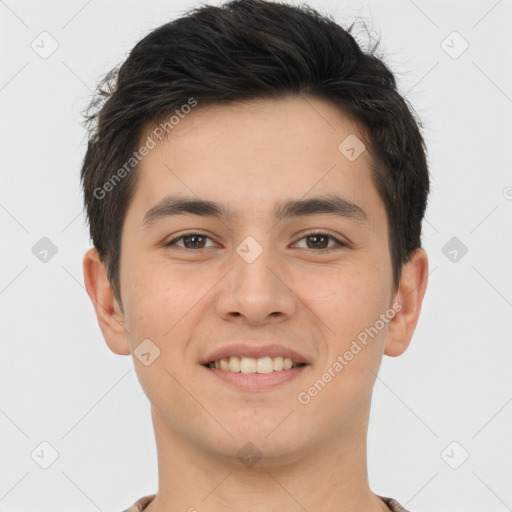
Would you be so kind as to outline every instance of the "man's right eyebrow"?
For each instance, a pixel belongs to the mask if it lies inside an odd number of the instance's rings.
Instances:
[[[147,211],[144,216],[142,223],[142,227],[170,217],[187,214],[228,219],[230,219],[235,216],[226,205],[203,199],[196,199],[191,197],[171,195],[165,197]]]
[[[289,218],[322,214],[326,214],[351,220],[368,222],[368,217],[366,213],[360,206],[337,195],[333,194],[314,198],[297,200],[289,200],[275,205],[273,209],[274,219],[278,222]],[[227,205],[204,199],[172,195],[165,197],[147,211],[142,222],[142,227],[170,217],[189,214],[208,217],[215,217],[220,219],[229,220],[238,216]]]

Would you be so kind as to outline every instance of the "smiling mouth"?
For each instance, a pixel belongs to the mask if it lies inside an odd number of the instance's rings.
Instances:
[[[227,372],[251,374],[266,374],[274,372],[285,371],[307,365],[305,363],[294,363],[291,358],[284,358],[280,356],[276,357],[265,356],[260,358],[242,357],[232,356],[209,362],[203,366],[211,369],[215,369]]]

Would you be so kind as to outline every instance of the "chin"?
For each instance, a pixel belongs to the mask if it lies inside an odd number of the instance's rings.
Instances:
[[[251,425],[243,424],[232,425],[226,429],[234,436],[225,435],[220,437],[216,436],[209,440],[209,450],[230,462],[247,467],[270,467],[281,466],[297,459],[299,454],[305,452],[304,439],[296,430],[284,425],[287,420],[280,425],[283,419],[282,415],[277,421],[269,422],[263,422],[259,425],[253,422]]]

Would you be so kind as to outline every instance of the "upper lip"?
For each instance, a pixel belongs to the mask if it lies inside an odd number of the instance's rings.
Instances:
[[[292,349],[278,344],[273,344],[259,345],[244,343],[226,345],[215,350],[205,357],[200,364],[207,364],[210,362],[234,356],[241,357],[249,357],[257,359],[267,356],[272,357],[277,357],[290,358],[293,363],[301,363],[308,364],[309,362],[306,357]]]

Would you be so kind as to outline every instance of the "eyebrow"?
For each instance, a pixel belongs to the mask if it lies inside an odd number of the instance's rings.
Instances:
[[[281,203],[275,204],[273,211],[275,221],[279,222],[285,219],[302,216],[326,214],[353,220],[368,222],[368,216],[361,207],[339,196],[330,195],[302,200],[291,200]],[[237,216],[227,205],[203,199],[199,199],[183,196],[171,195],[165,197],[147,211],[144,216],[141,227],[145,227],[158,221],[171,217],[188,214],[230,220]]]

